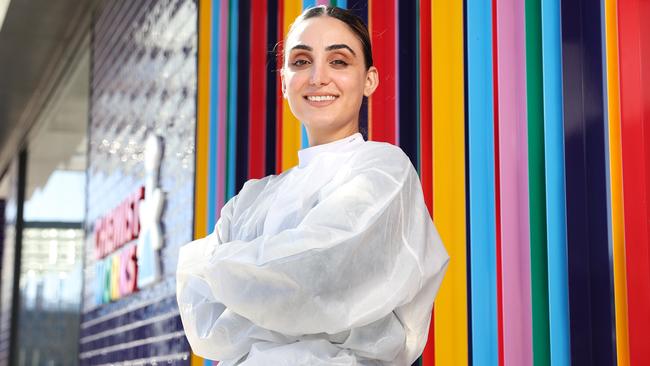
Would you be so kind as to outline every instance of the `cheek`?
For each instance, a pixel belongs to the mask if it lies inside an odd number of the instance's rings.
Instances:
[[[337,84],[339,88],[348,93],[351,94],[363,93],[363,81],[358,75],[350,73],[343,73],[337,76]]]
[[[346,104],[357,104],[361,100],[363,96],[363,92],[364,88],[363,79],[356,74],[341,74],[337,81],[337,86],[342,92],[346,94]]]
[[[307,77],[304,73],[296,72],[292,72],[285,75],[285,82],[287,86],[288,91],[298,91],[301,89],[305,82]]]

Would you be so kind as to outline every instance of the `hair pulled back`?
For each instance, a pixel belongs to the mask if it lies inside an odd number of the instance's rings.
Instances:
[[[306,9],[300,16],[299,15],[289,29],[287,36],[292,32],[296,24],[308,19],[317,17],[326,16],[334,18],[339,20],[346,24],[360,41],[362,45],[366,70],[373,66],[372,50],[368,28],[361,18],[350,11],[339,7],[323,5],[320,5]]]

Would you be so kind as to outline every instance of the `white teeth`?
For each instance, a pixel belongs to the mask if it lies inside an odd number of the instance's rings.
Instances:
[[[309,101],[328,101],[336,99],[336,97],[331,95],[327,95],[329,96],[309,96],[307,97]]]

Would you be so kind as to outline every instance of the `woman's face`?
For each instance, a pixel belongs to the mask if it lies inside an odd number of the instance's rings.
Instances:
[[[336,18],[321,16],[308,19],[296,24],[285,44],[285,61],[282,73],[282,82],[283,94],[287,98],[292,112],[306,127],[311,145],[323,143],[345,137],[358,130],[358,117],[363,95],[370,96],[378,84],[377,70],[373,67],[366,71],[361,42],[347,25]]]

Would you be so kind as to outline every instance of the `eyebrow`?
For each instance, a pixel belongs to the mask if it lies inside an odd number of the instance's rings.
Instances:
[[[329,46],[328,46],[324,49],[327,51],[337,50],[342,49],[346,49],[350,51],[355,57],[357,55],[356,54],[352,48],[345,44],[334,44]],[[301,44],[299,44],[293,47],[292,46],[292,50],[299,49],[310,51],[313,51],[313,48],[307,45]]]

